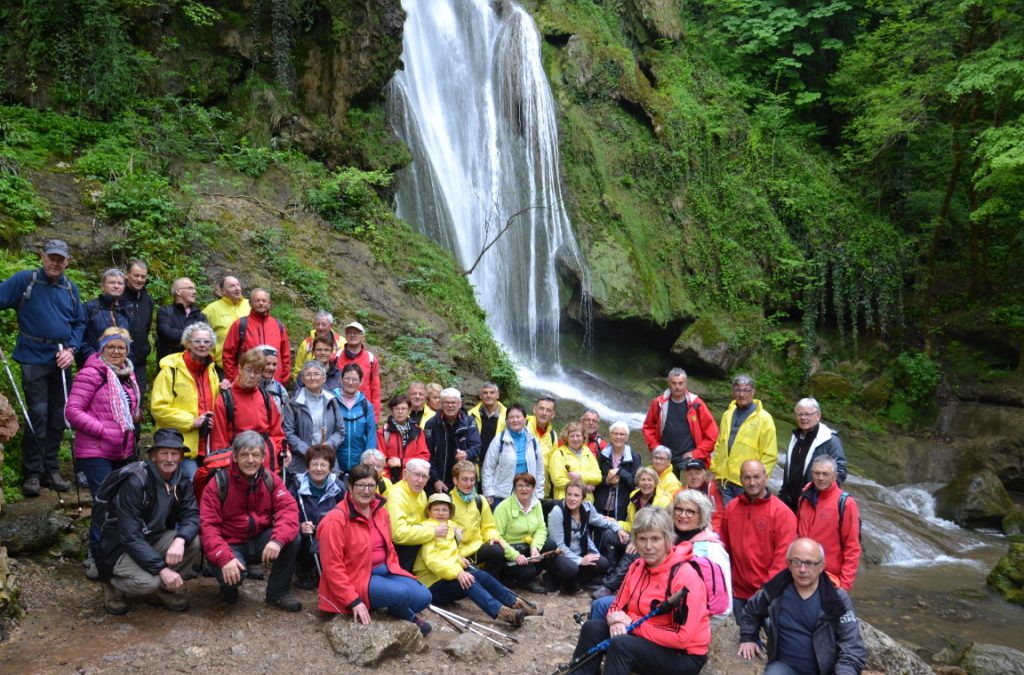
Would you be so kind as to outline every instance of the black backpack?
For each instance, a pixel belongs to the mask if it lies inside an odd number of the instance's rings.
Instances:
[[[137,477],[145,488],[148,483],[148,472],[145,465],[145,461],[134,461],[112,472],[103,480],[94,497],[91,512],[91,520],[102,535],[106,529],[117,529],[117,513],[112,507],[113,501],[126,481],[133,477]],[[107,561],[102,548],[103,542],[101,538],[101,550],[95,561],[101,579],[108,580],[112,575],[113,561]],[[143,510],[151,499],[150,491],[144,489]]]
[[[242,354],[247,330],[248,316],[244,316],[239,319],[238,341],[238,345],[236,353],[236,364],[240,361]],[[277,323],[280,332],[283,334],[285,330],[283,323],[275,317],[273,317]]]

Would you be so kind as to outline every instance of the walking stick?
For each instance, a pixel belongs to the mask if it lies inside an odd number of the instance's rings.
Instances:
[[[627,626],[625,633],[630,634],[638,627],[653,617],[666,613],[684,601],[689,590],[685,586],[664,601],[660,603],[645,615],[634,621]],[[610,645],[613,638],[609,637],[591,648],[568,664],[563,665],[556,670],[553,675],[567,675],[594,659],[600,657]]]
[[[501,631],[480,623],[476,622],[444,609],[431,605],[429,608],[436,613],[447,614],[456,620],[464,623],[467,628],[472,627],[476,627],[508,640],[514,643],[518,644],[518,639]]]
[[[27,408],[21,393],[20,389],[16,383],[8,361],[1,347],[0,349],[0,356],[11,384],[14,394],[24,416],[26,424],[32,434],[36,439],[37,443],[40,441],[31,421]]]
[[[531,564],[539,562],[549,557],[559,555],[559,551],[556,549],[540,554],[537,556],[527,558],[527,563]],[[512,567],[518,564],[514,561],[506,561],[506,567]]]
[[[78,517],[82,517],[83,511],[80,493],[80,487],[78,479],[77,460],[75,453],[75,434],[74,430],[69,423],[66,414],[66,408],[68,400],[68,393],[67,374],[66,369],[60,367],[63,388],[64,400],[63,411],[64,425],[69,431],[71,443],[71,453],[74,476]],[[58,497],[60,505],[64,507],[65,503],[60,493],[58,491]],[[58,344],[58,351],[61,352],[65,349],[62,344]]]
[[[302,512],[303,521],[305,522],[309,520],[304,506],[304,500],[302,499],[302,495],[297,493],[299,505]],[[323,574],[319,554],[314,552],[313,554],[314,561],[317,569],[318,575],[322,578]],[[309,533],[310,543],[310,549],[313,550],[313,535]]]
[[[534,603],[526,598],[520,595],[510,588],[509,589],[506,585],[505,589],[515,597],[534,609],[538,609],[538,606]],[[470,564],[468,569],[471,573],[475,573],[481,571],[480,568],[474,565]]]
[[[509,636],[481,624],[477,623],[431,604],[427,608],[455,627],[461,632],[470,631],[480,636],[494,644],[499,649],[507,653],[512,653],[512,648],[482,631],[489,630],[505,638],[518,642]]]

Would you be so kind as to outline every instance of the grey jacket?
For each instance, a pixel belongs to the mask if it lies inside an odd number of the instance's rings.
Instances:
[[[283,411],[283,430],[292,452],[292,460],[288,467],[289,472],[299,473],[306,470],[305,455],[309,448],[315,431],[310,413],[305,401],[305,389],[299,388]],[[336,449],[341,445],[344,439],[345,427],[337,398],[325,389],[323,393],[324,398],[323,425],[327,431],[323,442]]]
[[[516,449],[510,430],[506,429],[493,439],[487,451],[481,473],[483,494],[488,497],[508,498],[512,493],[517,459]],[[536,479],[535,494],[540,501],[544,498],[545,476],[543,452],[535,436],[524,428],[527,439],[526,453],[527,471]]]

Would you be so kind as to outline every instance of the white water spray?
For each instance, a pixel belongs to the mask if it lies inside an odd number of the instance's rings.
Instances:
[[[403,0],[406,17],[402,57],[405,69],[395,74],[388,91],[391,122],[413,152],[413,163],[397,175],[396,214],[451,250],[463,269],[474,268],[470,278],[494,335],[526,371],[558,371],[560,305],[556,265],[559,259],[575,268],[585,278],[585,268],[562,201],[556,120],[551,92],[541,62],[540,36],[530,15],[513,3],[488,0]],[[512,220],[507,231],[481,256],[482,252]]]

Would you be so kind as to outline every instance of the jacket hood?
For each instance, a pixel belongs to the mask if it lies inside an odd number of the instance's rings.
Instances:
[[[631,446],[627,443],[624,447],[622,459],[622,462],[633,461]],[[612,456],[612,447],[610,443],[600,451],[600,454],[610,459]]]
[[[321,499],[341,494],[342,489],[335,473],[329,473],[326,480],[324,493]],[[311,486],[311,481],[308,472],[298,473],[298,494],[312,497]]]

